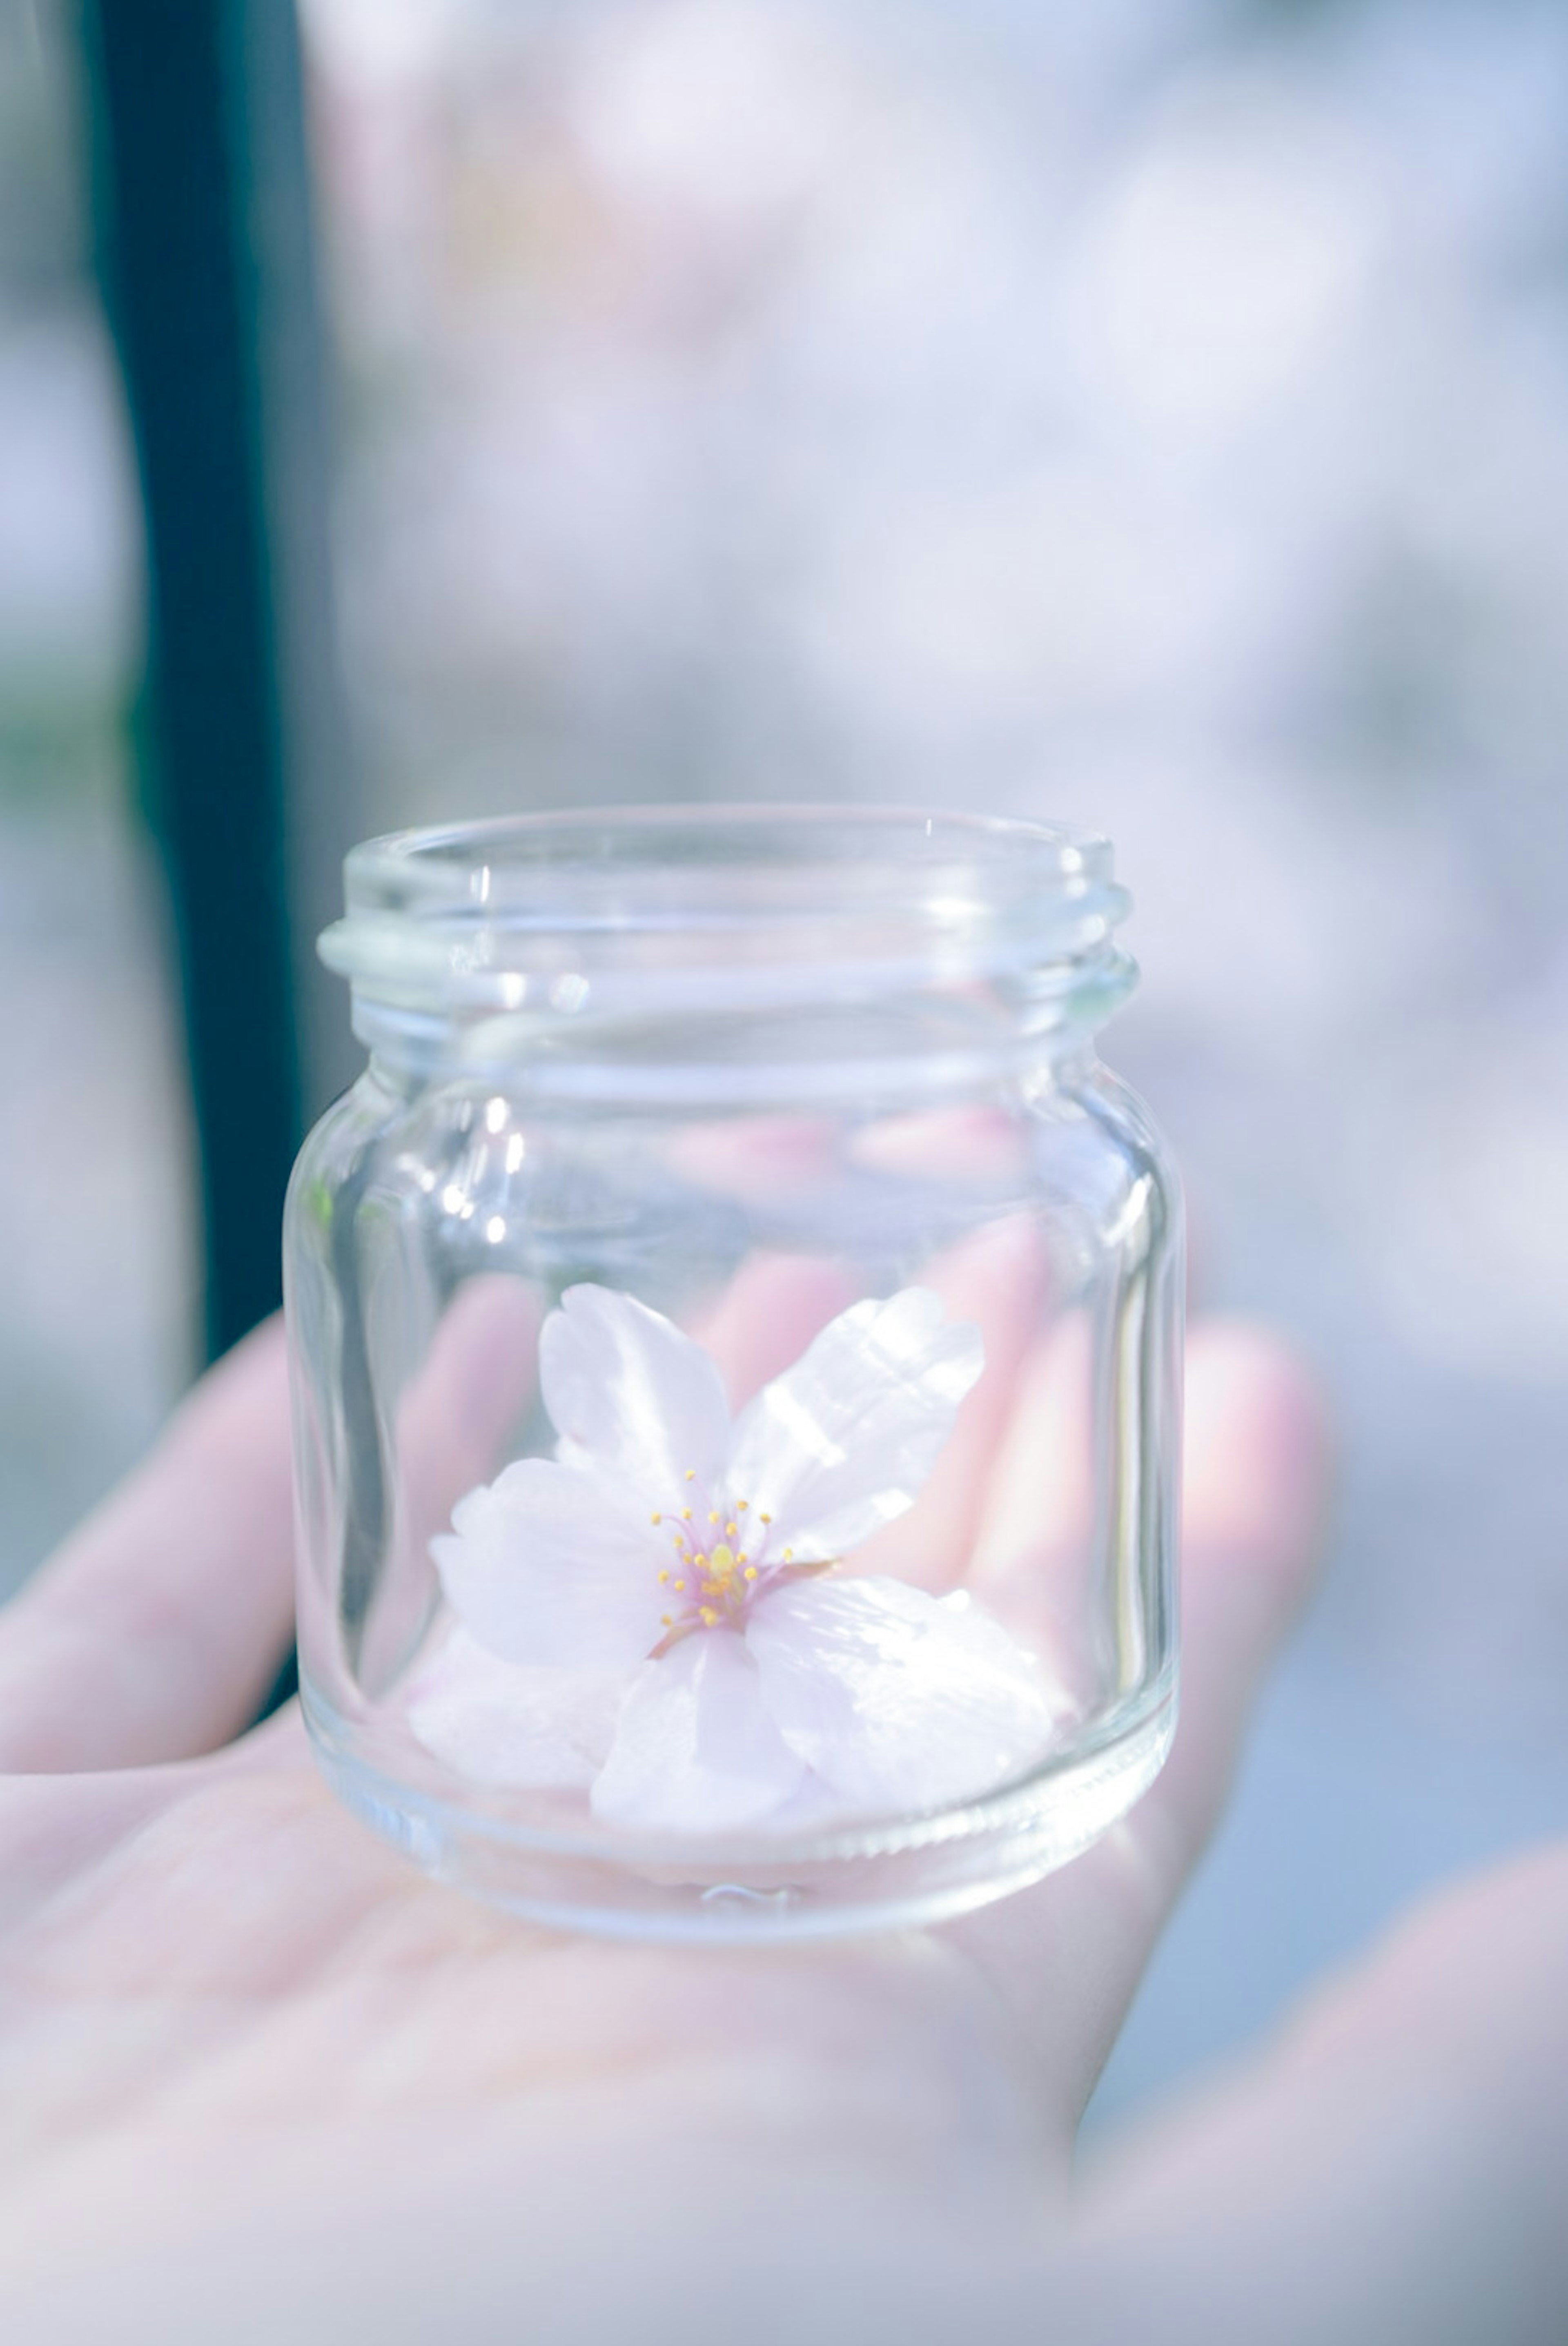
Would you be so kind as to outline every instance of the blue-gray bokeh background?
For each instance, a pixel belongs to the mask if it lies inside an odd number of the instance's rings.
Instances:
[[[343,650],[374,825],[576,798],[849,795],[1058,814],[1112,832],[1135,893],[1145,991],[1107,1044],[1166,1122],[1188,1173],[1202,1300],[1280,1319],[1322,1363],[1345,1427],[1329,1579],[1267,1706],[1233,1815],[1159,1959],[1099,2098],[1102,2119],[1253,2033],[1425,1882],[1568,1819],[1568,17],[1559,6],[1418,0],[1124,0],[1059,9],[1019,0],[635,0],[568,8],[481,0],[310,0],[303,17],[341,453],[334,512]],[[140,527],[121,390],[87,264],[80,112],[68,11],[0,0],[0,978],[11,1013],[0,1027],[0,1586],[15,1582],[147,1443],[194,1364],[191,1139],[157,886],[127,776],[144,629]]]

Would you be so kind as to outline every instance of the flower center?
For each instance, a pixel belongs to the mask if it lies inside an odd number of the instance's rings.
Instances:
[[[792,1548],[786,1547],[776,1560],[769,1556],[772,1518],[742,1498],[700,1511],[688,1505],[677,1511],[655,1511],[650,1518],[654,1526],[667,1528],[673,1539],[674,1563],[658,1570],[657,1581],[672,1600],[672,1609],[660,1616],[666,1634],[653,1652],[658,1657],[693,1631],[742,1627],[752,1601],[781,1579],[824,1569],[824,1565],[796,1566]],[[695,1480],[695,1470],[687,1470],[687,1483]]]

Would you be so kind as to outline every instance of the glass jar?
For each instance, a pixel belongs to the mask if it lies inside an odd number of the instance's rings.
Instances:
[[[433,1873],[542,1921],[637,1936],[770,1938],[931,1921],[1015,1890],[1084,1850],[1148,1786],[1170,1745],[1176,1701],[1175,1541],[1183,1273],[1178,1185],[1145,1108],[1097,1060],[1093,1035],[1136,974],[1113,937],[1126,907],[1107,842],[1053,826],[893,811],[697,807],[531,817],[372,841],[348,858],[346,917],[323,937],[323,958],[349,979],[369,1068],[303,1148],[288,1202],[285,1267],[296,1413],[301,1702],[322,1769],[347,1804]]]

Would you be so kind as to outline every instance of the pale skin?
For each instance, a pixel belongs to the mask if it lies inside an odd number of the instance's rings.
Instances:
[[[292,1580],[287,1417],[279,1332],[253,1337],[199,1388],[148,1463],[0,1618],[0,2326],[10,2346],[67,2341],[651,2340],[1126,2341],[1548,2341],[1568,2336],[1568,1849],[1554,1848],[1449,1892],[1318,1997],[1256,2055],[1077,2170],[1074,2129],[1156,1939],[1220,1810],[1258,1683],[1307,1587],[1319,1539],[1325,1443],[1311,1383],[1269,1336],[1238,1323],[1197,1328],[1189,1349],[1183,1724],[1156,1789],[1095,1851],[1024,1895],[932,1933],[799,1950],[688,1953],[553,1937],[428,1882],[336,1806],[315,1776],[293,1708],[240,1741],[288,1634]],[[975,1418],[943,1498],[993,1550],[1006,1531],[1007,1432]],[[436,1511],[472,1479],[461,1406],[432,1409]]]

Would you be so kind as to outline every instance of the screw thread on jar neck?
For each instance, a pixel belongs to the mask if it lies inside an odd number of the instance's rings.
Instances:
[[[322,959],[352,982],[355,1029],[381,1064],[415,1080],[443,1068],[502,1071],[562,1098],[669,1096],[672,1081],[692,1098],[766,1098],[792,1088],[819,1098],[861,1089],[951,1087],[965,1066],[1075,1050],[1131,989],[1136,971],[1114,937],[1129,901],[1114,878],[1109,842],[1056,826],[889,811],[679,807],[542,816],[396,835],[356,849],[347,862],[347,913],[321,939]]]

